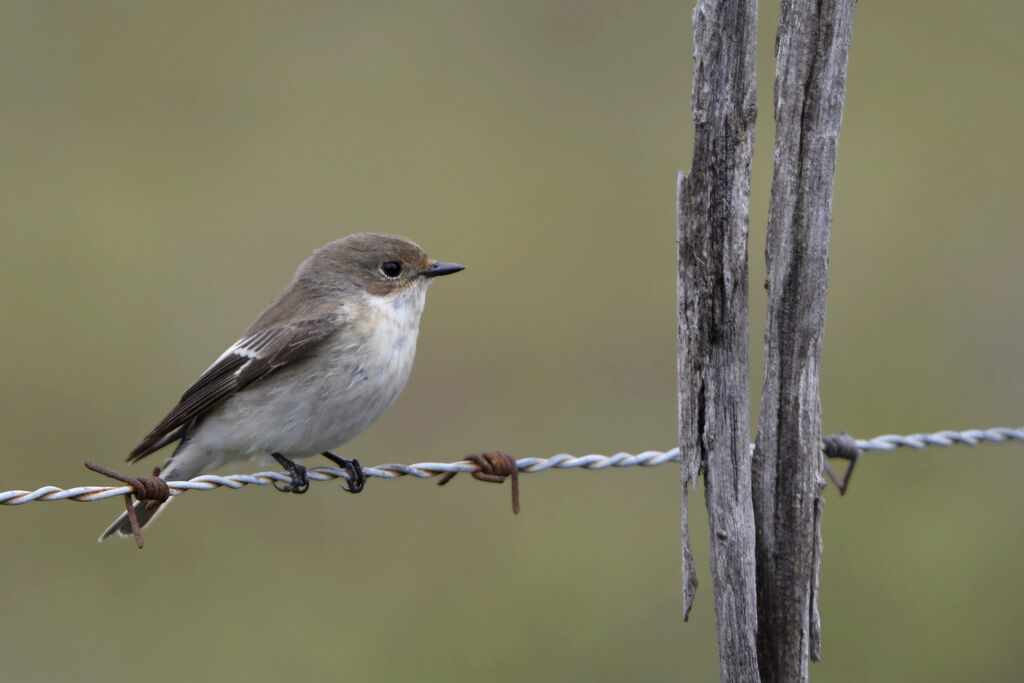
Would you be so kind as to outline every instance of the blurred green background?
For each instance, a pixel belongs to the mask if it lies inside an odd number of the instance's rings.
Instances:
[[[689,2],[271,3],[3,2],[0,6],[0,322],[0,431],[4,447],[0,490],[104,482],[81,467],[88,458],[116,467],[191,381],[243,330],[313,249],[346,233],[371,229],[407,234],[438,258],[466,263],[468,271],[433,286],[421,330],[418,362],[402,398],[376,425],[340,452],[369,464],[457,459],[467,453],[499,448],[520,457],[671,448],[676,438],[674,203],[676,170],[690,166],[692,35]],[[94,542],[121,503],[52,503],[0,509],[0,660],[8,680],[178,680],[182,674],[209,680],[715,680],[718,676],[703,500],[692,501],[701,587],[690,624],[681,622],[677,468],[552,473],[524,477],[520,517],[509,512],[508,489],[459,478],[442,490],[425,481],[372,482],[359,497],[322,483],[300,498],[262,489],[187,495],[148,532],[142,553],[129,542]],[[1022,234],[1017,207],[1023,176],[1021,4],[891,1],[857,7],[835,196],[828,323],[822,368],[825,429],[859,436],[1021,423]],[[822,597],[824,661],[811,669],[815,680],[1015,680],[1021,671],[1024,446],[1016,445],[867,455],[846,498],[827,491]],[[760,104],[751,217],[752,394],[759,395],[764,303],[763,237],[771,172],[774,5],[763,2],[759,43]],[[128,470],[147,474],[158,456]]]

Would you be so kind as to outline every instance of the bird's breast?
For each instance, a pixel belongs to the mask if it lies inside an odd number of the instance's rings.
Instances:
[[[322,372],[309,378],[313,395],[318,396],[308,407],[311,431],[322,435],[321,441],[330,443],[320,450],[328,450],[349,440],[365,429],[391,406],[404,387],[411,372],[416,348],[417,329],[384,319],[347,338],[341,333],[337,339],[325,344],[320,356],[324,363],[309,363],[313,367],[319,366]]]
[[[311,456],[338,447],[358,435],[386,411],[399,395],[409,377],[415,355],[418,319],[392,315],[387,311],[369,310],[342,326],[307,358],[282,368],[236,395],[207,420],[208,432],[223,440],[226,450],[252,457],[276,451],[292,459]]]

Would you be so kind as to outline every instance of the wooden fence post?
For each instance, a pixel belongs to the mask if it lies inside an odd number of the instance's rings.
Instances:
[[[809,659],[821,657],[817,601],[822,495],[821,412],[819,396],[819,365],[824,330],[828,251],[834,172],[845,93],[847,64],[855,0],[782,0],[776,49],[775,115],[776,133],[774,176],[770,203],[766,254],[768,269],[768,311],[765,337],[766,363],[753,470],[753,494],[757,533],[758,654],[760,673],[764,681],[807,681]]]
[[[722,678],[728,681],[758,681],[756,637],[755,529],[751,499],[751,468],[749,450],[749,343],[747,245],[751,161],[756,110],[755,68],[757,0],[701,0],[693,11],[695,64],[692,105],[695,130],[693,158],[689,174],[679,173],[677,214],[679,323],[678,350],[682,508],[684,619],[689,614],[696,588],[687,517],[687,489],[704,470],[710,528],[712,572]]]

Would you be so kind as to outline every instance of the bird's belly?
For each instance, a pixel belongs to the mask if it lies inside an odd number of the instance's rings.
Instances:
[[[385,353],[352,353],[351,349],[325,349],[318,363],[311,358],[281,369],[230,399],[204,421],[199,431],[216,436],[221,443],[231,444],[226,450],[245,457],[265,456],[275,452],[292,459],[312,456],[337,447],[352,439],[376,420],[395,400],[405,384],[411,369],[415,346],[415,336],[410,343],[394,346]]]

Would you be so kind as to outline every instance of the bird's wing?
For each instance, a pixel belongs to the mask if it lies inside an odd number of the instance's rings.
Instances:
[[[232,395],[280,368],[303,358],[341,325],[336,314],[329,313],[319,317],[295,320],[255,332],[235,343],[209,368],[197,380],[182,396],[179,402],[163,420],[155,427],[129,455],[128,461],[133,462],[182,437],[193,422]]]

